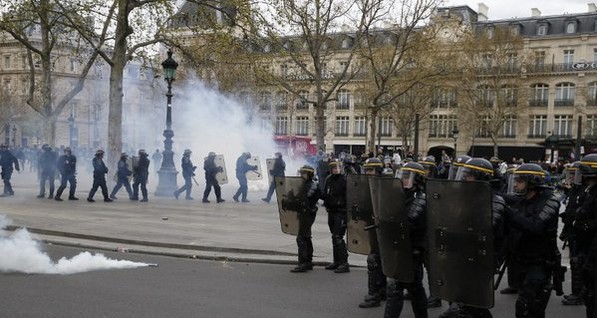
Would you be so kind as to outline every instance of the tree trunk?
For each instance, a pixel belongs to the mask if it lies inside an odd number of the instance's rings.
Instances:
[[[372,109],[370,120],[370,130],[369,141],[367,147],[367,152],[372,152],[375,154],[377,153],[375,143],[376,138],[376,134],[378,110],[375,108]]]
[[[319,104],[319,103],[315,105],[316,113],[316,142],[318,150],[325,152],[326,151],[325,142],[325,126],[324,111],[325,105]]]

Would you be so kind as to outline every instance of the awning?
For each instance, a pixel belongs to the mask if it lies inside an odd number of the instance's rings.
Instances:
[[[536,161],[545,161],[545,147],[527,146],[498,146],[498,157],[503,160],[509,162],[514,158],[518,159],[522,158],[525,162]],[[471,146],[467,154],[470,156],[477,157],[491,158],[494,154],[493,150],[493,146]]]

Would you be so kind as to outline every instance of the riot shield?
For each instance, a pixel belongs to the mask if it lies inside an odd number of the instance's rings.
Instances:
[[[298,235],[299,225],[299,214],[304,210],[307,198],[306,197],[306,193],[304,190],[305,180],[300,177],[291,177],[275,176],[275,186],[282,232],[291,235]]]
[[[371,248],[372,240],[376,240],[374,229],[366,232],[365,228],[373,224],[373,209],[371,200],[371,196],[369,188],[369,176],[365,175],[349,174],[347,177],[347,208],[348,212],[347,233],[347,246],[348,250],[354,253],[367,255],[371,253]]]
[[[493,247],[494,242],[492,224],[492,199],[493,193],[489,183],[480,181],[461,181],[430,179],[426,183],[427,201],[427,223],[429,252],[429,277],[431,294],[447,301],[463,303],[472,306],[482,308],[492,308],[494,304],[494,298],[493,277],[495,270]]]
[[[217,173],[216,175],[216,179],[220,185],[227,184],[228,182],[226,167],[223,155],[219,154],[220,155],[217,155],[214,161],[217,167],[221,167],[222,171]]]
[[[268,179],[269,183],[273,182],[274,180],[272,174],[271,176],[271,171],[274,167],[276,158],[267,158],[266,161],[266,166],[268,175]]]
[[[414,268],[407,212],[405,208],[405,199],[401,181],[398,179],[377,177],[369,179],[369,184],[372,204],[375,220],[377,237],[382,264],[382,268],[385,275],[405,283],[411,283],[414,279]]]
[[[251,165],[252,166],[257,166],[257,170],[251,170],[247,171],[245,175],[248,180],[259,180],[263,179],[261,167],[259,157],[257,156],[252,156],[248,159],[247,160],[247,164]]]

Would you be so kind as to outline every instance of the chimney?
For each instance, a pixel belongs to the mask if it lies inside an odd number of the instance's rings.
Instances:
[[[478,17],[478,21],[483,22],[488,20],[488,13],[489,7],[482,2],[481,2],[479,3],[478,4]]]
[[[541,16],[541,12],[540,10],[536,8],[532,8],[531,11],[531,17],[539,17]]]
[[[597,12],[597,5],[596,7],[595,3],[588,3],[588,11],[589,13],[593,13]]]

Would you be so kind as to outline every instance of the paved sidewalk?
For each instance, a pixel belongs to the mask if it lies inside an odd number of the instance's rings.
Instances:
[[[25,227],[45,241],[53,243],[123,251],[131,251],[177,256],[236,261],[270,262],[293,264],[297,262],[295,237],[281,233],[276,203],[266,204],[259,199],[265,196],[265,191],[250,191],[248,197],[251,203],[235,203],[231,197],[237,187],[235,183],[223,186],[224,203],[216,204],[212,194],[212,204],[200,203],[204,185],[193,187],[194,200],[177,200],[173,197],[159,198],[152,196],[156,183],[147,186],[150,194],[148,203],[129,201],[123,189],[119,194],[120,199],[113,203],[102,202],[101,192],[95,195],[96,203],[85,202],[92,180],[79,176],[77,191],[78,201],[67,201],[68,188],[63,195],[64,202],[35,198],[39,190],[35,175],[31,173],[13,174],[13,185],[16,194],[12,197],[0,198],[0,213],[12,220],[12,226],[7,229],[12,231],[17,227]],[[324,264],[332,260],[331,239],[327,225],[327,214],[321,206],[313,228],[314,262]],[[353,265],[366,266],[366,256],[351,253],[348,261]],[[109,184],[110,191],[113,184]]]

